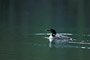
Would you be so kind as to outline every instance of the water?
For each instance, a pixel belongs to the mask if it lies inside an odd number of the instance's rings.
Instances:
[[[75,37],[80,35],[77,34],[73,34],[69,33],[71,34],[67,33],[62,33],[73,38],[73,42],[77,42],[77,43],[60,44],[52,44],[52,47],[49,46],[49,42],[48,39],[47,39],[43,37],[48,37],[49,33],[36,33],[34,34],[30,34],[14,35],[10,35],[4,38],[3,39],[0,43],[0,59],[3,60],[90,60],[90,44],[79,44],[78,42],[82,42],[81,40],[79,41],[77,37],[76,39]],[[90,37],[89,37],[90,35],[82,35],[83,36],[87,37],[87,39],[85,40],[83,40],[83,43],[90,43],[90,41],[88,39],[90,39]]]
[[[90,12],[89,14],[90,8],[90,0],[53,0],[16,0],[1,0],[0,3],[1,4],[0,9],[0,46],[0,60],[90,60]],[[56,32],[65,32],[61,34],[64,35],[74,38],[72,39],[74,40],[69,43],[65,44],[49,44],[48,38],[47,40],[46,37],[48,37],[50,33],[47,33],[46,29],[51,29],[49,28],[54,28],[58,31]],[[38,33],[39,32],[41,33]],[[43,32],[45,33],[42,33]]]

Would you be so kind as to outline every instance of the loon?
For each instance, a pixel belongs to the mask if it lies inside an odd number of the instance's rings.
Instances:
[[[61,42],[62,43],[68,42],[70,42],[68,41],[73,39],[71,38],[70,37],[58,34],[56,34],[56,30],[54,29],[50,29],[46,31],[50,31],[52,33],[48,38],[50,43],[57,43]]]

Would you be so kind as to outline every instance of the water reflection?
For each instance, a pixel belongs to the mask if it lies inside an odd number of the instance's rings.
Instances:
[[[56,48],[73,48],[86,49],[90,49],[90,44],[86,44],[88,45],[84,44],[85,45],[80,44],[57,44],[59,43],[55,44],[50,43],[46,44],[34,43],[29,43],[29,45],[37,47],[43,47]]]
[[[63,44],[53,44],[49,43],[49,47],[52,48],[52,47],[59,48],[77,48],[86,49],[90,49],[90,46],[89,48],[90,44],[88,47],[88,45],[86,46],[85,46],[81,45],[83,46],[79,45],[75,45]]]
[[[51,49],[52,47],[59,48],[77,48],[86,49],[90,49],[90,42],[89,38],[90,40],[89,36],[90,36],[89,34],[84,35],[86,34],[82,35],[77,34],[65,33],[57,33],[59,34],[66,35],[72,37],[72,41],[71,41],[67,43],[57,43],[51,44],[53,43],[48,43],[48,45]],[[40,36],[44,35],[46,37],[44,37],[47,41],[48,39],[48,35],[52,34],[50,33],[37,33],[34,35],[40,35]],[[83,40],[80,40],[76,37],[79,36],[83,36],[87,37],[87,38]],[[39,44],[39,46],[40,46],[40,45]]]
[[[86,49],[90,49],[90,45],[77,45],[71,44],[73,45],[67,44],[53,44],[49,43],[48,45],[46,44],[33,43],[30,45],[38,47],[43,47],[56,48],[73,48]]]

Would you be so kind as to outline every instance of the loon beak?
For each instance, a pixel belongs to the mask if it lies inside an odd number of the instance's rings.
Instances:
[[[46,30],[49,31],[51,30]]]

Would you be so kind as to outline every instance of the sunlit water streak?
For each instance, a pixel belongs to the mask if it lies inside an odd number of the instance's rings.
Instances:
[[[58,33],[56,34],[62,35],[73,36],[71,35],[80,36],[90,36],[90,34],[84,34],[82,35],[69,33]],[[36,33],[33,35],[50,35],[52,33]],[[32,35],[30,34],[25,34],[28,35]]]
[[[35,33],[35,35],[50,35],[52,33]],[[56,34],[65,35],[72,35],[74,34],[68,33],[58,33]]]
[[[31,45],[39,47],[45,47],[49,46],[50,48],[54,47],[57,48],[75,48],[86,49],[90,49],[90,42],[88,42],[88,40],[86,40],[87,42],[82,41],[84,42],[80,41],[82,42],[78,42],[78,39],[71,38],[73,39],[73,41],[66,44],[63,43],[59,44],[50,44],[49,42],[48,46],[46,42],[46,44],[36,43],[31,43]],[[84,36],[89,37],[90,35],[88,34],[79,35],[79,34],[65,33],[57,33],[57,34],[69,36]],[[46,37],[52,33],[35,33],[34,35],[38,35],[42,37],[42,36],[46,36],[44,38],[48,40],[48,37]],[[27,35],[31,35],[33,34],[24,34]],[[74,40],[75,40],[75,41],[74,42]],[[77,41],[77,42],[76,43],[76,41]],[[90,41],[90,40],[89,40],[89,41]]]

